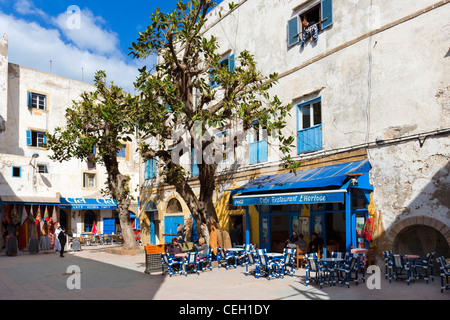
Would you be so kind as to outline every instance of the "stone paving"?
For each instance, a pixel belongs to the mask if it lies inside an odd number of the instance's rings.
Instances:
[[[348,287],[339,284],[334,287],[325,286],[321,289],[315,285],[305,286],[305,269],[298,269],[293,277],[288,276],[283,279],[256,278],[252,276],[245,276],[245,266],[234,269],[217,268],[200,274],[166,276],[145,274],[145,254],[124,256],[106,253],[102,248],[94,248],[77,252],[68,252],[64,258],[53,252],[34,255],[22,253],[14,257],[5,256],[4,252],[0,252],[0,300],[60,299],[65,300],[226,300],[406,300],[450,300],[450,291],[440,293],[440,277],[436,278],[428,284],[422,281],[408,285],[403,281],[389,283],[382,275],[380,290],[369,290],[365,283]],[[67,282],[72,275],[67,268],[74,265],[80,268],[81,289],[69,290]]]

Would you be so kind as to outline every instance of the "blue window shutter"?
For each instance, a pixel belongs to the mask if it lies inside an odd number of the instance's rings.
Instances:
[[[44,144],[48,143],[47,142],[47,134],[45,133],[43,134],[44,138],[43,141],[44,139]]]
[[[27,99],[27,107],[30,108],[32,107],[32,92],[28,92]]]
[[[333,11],[332,0],[323,0],[321,6],[321,19],[323,20],[327,19],[327,20],[323,22],[321,28],[323,29],[322,30],[327,28],[331,26],[333,23]]]
[[[192,177],[196,177],[199,176],[199,167],[197,163],[195,152],[195,150],[193,147],[192,152],[192,158],[191,171],[191,175]]]
[[[299,17],[297,16],[292,19],[288,21],[288,46],[291,46],[299,42],[299,35],[298,37],[299,31]]]
[[[145,164],[145,180],[149,180],[150,178],[150,170],[149,172],[150,164],[150,160],[147,160]]]
[[[27,140],[27,146],[32,146],[32,132],[31,130],[27,130],[26,132]]]
[[[234,71],[235,67],[235,56],[233,53],[232,55],[228,57],[229,62],[228,67],[228,68],[230,72]]]
[[[258,143],[258,163],[268,162],[268,142],[267,140],[263,140]]]

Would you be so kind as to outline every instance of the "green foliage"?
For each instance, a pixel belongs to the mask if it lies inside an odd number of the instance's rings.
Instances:
[[[132,45],[130,55],[136,58],[143,58],[156,53],[159,57],[159,63],[154,70],[140,69],[140,75],[135,84],[140,93],[138,105],[138,125],[143,138],[153,137],[159,141],[159,149],[167,151],[167,143],[171,138],[175,127],[192,131],[195,121],[202,121],[204,133],[208,128],[215,128],[240,122],[244,131],[249,128],[253,120],[258,119],[269,134],[276,133],[280,142],[280,150],[290,167],[296,167],[289,156],[294,141],[293,137],[283,137],[282,131],[286,125],[285,119],[289,114],[292,106],[284,105],[276,96],[271,98],[269,91],[276,83],[277,73],[265,77],[257,68],[254,56],[245,50],[236,55],[234,69],[230,70],[227,65],[220,65],[221,58],[217,38],[213,36],[207,37],[203,32],[206,21],[206,13],[216,4],[212,1],[204,0],[192,0],[186,3],[179,1],[175,10],[170,13],[163,13],[158,9],[151,16],[151,23],[144,32],[139,33],[139,38]],[[155,157],[158,150],[147,151],[152,148],[140,148],[146,158]],[[236,8],[237,4],[231,3],[230,10]],[[211,79],[218,86],[210,87]],[[178,174],[183,174],[182,170],[178,170]],[[188,178],[187,172],[183,178]]]

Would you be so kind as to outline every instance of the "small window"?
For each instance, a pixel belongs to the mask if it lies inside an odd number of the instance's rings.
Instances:
[[[316,151],[323,149],[322,132],[322,111],[321,98],[317,98],[297,106],[298,118],[298,134],[297,138],[298,148],[298,154]]]
[[[46,110],[47,98],[47,96],[43,94],[33,93],[35,92],[29,92],[28,95],[28,107],[42,110]]]
[[[21,167],[13,167],[12,170],[12,176],[16,178],[20,178],[21,176]]]
[[[46,174],[48,173],[48,169],[47,165],[43,164],[37,164],[37,169],[38,173],[42,174]]]
[[[157,162],[155,158],[154,158],[146,161],[145,166],[145,179],[148,180],[153,179],[157,177]]]
[[[27,146],[42,148],[44,148],[44,147],[46,143],[46,133],[37,131],[27,130]]]
[[[120,158],[126,159],[127,155],[127,145],[125,144],[121,144],[121,148],[119,152],[117,153],[117,157]]]
[[[97,187],[97,181],[96,174],[94,173],[83,173],[83,188],[85,188],[92,189]]]

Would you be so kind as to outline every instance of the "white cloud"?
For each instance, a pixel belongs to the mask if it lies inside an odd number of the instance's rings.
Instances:
[[[2,33],[8,34],[9,44],[9,62],[44,71],[50,71],[50,60],[52,60],[52,73],[76,80],[82,80],[82,67],[84,71],[84,81],[92,83],[95,72],[99,70],[106,70],[109,79],[129,92],[134,90],[133,84],[138,74],[138,68],[144,65],[151,65],[157,60],[151,57],[145,61],[130,60],[118,50],[118,37],[115,33],[108,31],[102,32],[102,28],[95,24],[97,20],[91,12],[86,14],[88,18],[84,31],[82,27],[80,34],[70,34],[64,29],[60,30],[55,26],[59,26],[61,22],[50,28],[45,28],[35,22],[29,22],[10,15],[6,15],[0,11],[0,29]],[[83,39],[82,33],[88,39],[92,33],[91,40]],[[65,42],[64,33],[71,43]],[[64,16],[60,15],[57,20]]]
[[[73,42],[78,48],[101,54],[119,54],[119,39],[117,33],[105,29],[100,25],[104,23],[102,18],[93,16],[95,15],[88,9],[84,9],[80,12],[74,14],[79,15],[80,19],[78,28],[70,28],[70,24],[68,24],[74,13],[65,12],[60,14],[57,18],[53,20],[55,24],[62,31],[66,38]]]
[[[23,15],[37,15],[42,17],[43,18],[48,18],[47,14],[40,9],[36,8],[34,4],[31,1],[27,0],[18,0],[14,5],[14,9],[19,13]]]

